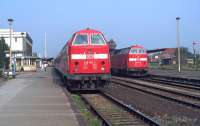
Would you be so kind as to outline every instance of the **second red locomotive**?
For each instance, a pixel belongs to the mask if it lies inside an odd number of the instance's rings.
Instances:
[[[76,90],[85,90],[89,89],[91,90],[95,89],[95,90],[101,87],[103,87],[109,82],[110,78],[110,61],[109,48],[107,44],[103,34],[99,31],[91,29],[84,29],[73,34],[72,38],[68,41],[61,51],[57,57],[54,62],[54,64],[56,68],[61,74],[67,84],[71,89]]]
[[[111,52],[111,69],[112,73],[119,73],[132,75],[137,76],[142,76],[147,75],[148,69],[148,56],[146,50],[145,51],[144,47],[137,45],[133,45],[135,46],[127,47],[129,48],[118,49]]]

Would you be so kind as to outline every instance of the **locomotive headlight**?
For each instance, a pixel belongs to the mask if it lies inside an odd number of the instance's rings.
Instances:
[[[101,70],[104,71],[105,69],[105,67],[101,67]]]
[[[105,69],[105,61],[102,61],[101,64],[102,65],[101,70],[104,71]]]
[[[79,61],[78,63],[77,60],[74,64],[75,66],[74,67],[74,71],[77,72],[78,70]]]

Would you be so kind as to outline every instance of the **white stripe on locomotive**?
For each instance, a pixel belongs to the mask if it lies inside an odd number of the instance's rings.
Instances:
[[[88,55],[92,55],[93,59],[108,59],[108,54],[90,54]],[[85,54],[72,54],[71,57],[71,59],[87,59],[87,55]]]

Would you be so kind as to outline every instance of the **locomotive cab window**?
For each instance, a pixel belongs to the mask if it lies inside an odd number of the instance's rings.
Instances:
[[[102,35],[98,34],[95,34],[91,35],[91,44],[96,45],[105,45],[105,41]]]
[[[137,50],[140,51],[138,53],[142,54],[146,53],[146,50],[142,49]]]
[[[137,49],[133,48],[130,50],[130,54],[136,54],[137,53]]]
[[[73,43],[73,45],[83,45],[88,44],[88,35],[83,35],[79,34],[77,35],[76,36],[76,37]]]
[[[130,50],[130,54],[142,54],[146,53],[146,50],[144,49],[139,49],[133,48]]]

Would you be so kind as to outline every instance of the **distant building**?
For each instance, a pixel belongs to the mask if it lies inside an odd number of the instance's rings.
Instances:
[[[151,63],[161,64],[160,65],[162,64],[163,65],[176,64],[176,59],[177,61],[176,56],[176,48],[164,48],[162,49],[149,50],[148,52],[150,64]]]
[[[12,57],[17,57],[28,56],[32,56],[32,44],[33,42],[31,38],[27,32],[14,32],[12,29],[11,31],[12,35],[11,46],[12,53]],[[8,29],[0,29],[0,38],[3,37],[6,43],[10,48],[10,30]],[[9,57],[9,53],[7,53],[7,57]]]
[[[11,45],[12,57],[12,64],[15,64],[16,66],[16,70],[19,71],[35,71],[36,69],[36,63],[37,55],[32,56],[32,48],[33,42],[31,38],[27,32],[16,32],[12,30],[11,31]],[[5,41],[9,48],[10,46],[10,29],[0,29],[0,38],[4,38]],[[6,53],[6,57],[10,57],[9,54],[9,50],[4,53]]]
[[[176,54],[176,48],[166,48],[161,54],[160,56],[162,64],[167,65],[172,64],[176,64],[176,59],[177,61]]]
[[[150,50],[146,51],[148,52],[149,61],[151,64],[152,65],[173,65],[177,64],[177,48],[161,48],[163,49],[158,49]],[[181,46],[180,51],[181,55],[180,56],[181,64],[189,64],[193,65],[194,63],[193,55],[192,53],[188,51],[188,48],[182,47]]]
[[[151,50],[147,50],[148,55],[149,59],[149,62],[152,63],[157,64],[161,64],[161,53],[167,48],[162,48],[164,49],[157,49]]]

